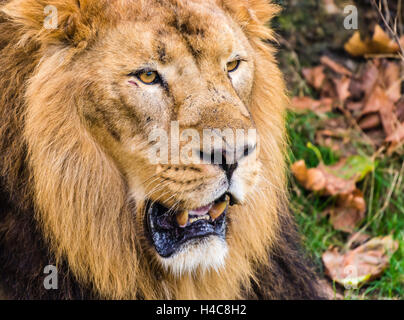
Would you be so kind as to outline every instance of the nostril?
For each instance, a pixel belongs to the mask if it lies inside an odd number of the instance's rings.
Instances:
[[[244,152],[238,156],[238,152],[234,151],[230,154],[224,149],[217,149],[212,152],[208,153],[201,150],[199,151],[199,155],[200,159],[204,161],[204,163],[208,163],[217,165],[225,171],[228,180],[230,181],[235,171],[238,167],[238,161],[245,157],[246,157],[253,153],[257,146],[256,144],[252,145],[248,144],[238,150]]]
[[[257,146],[256,143],[254,146],[250,145],[246,145],[244,148],[244,157],[248,157],[247,156],[254,152]]]
[[[199,155],[200,159],[204,161],[204,163],[208,163],[212,164],[217,165],[224,170],[229,181],[230,181],[234,172],[237,168],[238,166],[238,162],[235,162],[234,159],[230,159],[226,154],[226,150],[215,150],[211,153],[207,153],[203,151],[199,150]]]
[[[220,150],[215,150],[211,153],[205,152],[200,150],[199,152],[199,156],[201,160],[205,163],[210,164],[215,164],[219,165],[223,163],[224,163],[225,159],[225,153],[224,153]]]

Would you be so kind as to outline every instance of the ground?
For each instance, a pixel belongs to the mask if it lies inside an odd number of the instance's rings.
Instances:
[[[376,150],[367,144],[365,138],[350,141],[357,154],[374,157],[376,165],[374,170],[362,181],[358,183],[359,189],[363,192],[367,207],[365,218],[355,229],[372,237],[391,235],[400,243],[398,249],[391,258],[389,266],[380,277],[356,289],[346,290],[325,276],[322,255],[332,244],[344,248],[350,235],[345,232],[335,230],[327,217],[321,213],[334,199],[330,197],[324,197],[304,189],[291,174],[290,183],[292,206],[304,238],[305,245],[313,259],[321,276],[327,279],[336,294],[340,294],[346,299],[404,299],[404,199],[403,195],[404,187],[404,152],[396,152],[388,157],[384,153],[375,156]],[[343,45],[352,35],[353,31],[346,30],[342,27],[343,15],[331,17],[324,11],[324,2],[328,3],[331,1],[311,1],[277,0],[284,8],[284,12],[272,25],[280,35],[280,44],[279,59],[287,80],[291,96],[304,95],[316,97],[316,92],[307,84],[302,74],[302,68],[318,65],[321,56],[325,54],[338,59],[344,59],[347,65],[363,64],[363,59],[353,59],[343,49]],[[303,158],[309,167],[316,167],[319,162],[319,155],[308,146],[308,142],[316,145],[316,132],[328,118],[342,118],[341,112],[334,110],[321,115],[312,112],[300,113],[289,112],[288,127],[290,138],[290,165]],[[363,35],[367,34],[374,24],[378,22],[377,14],[371,8],[369,1],[357,1],[356,5],[360,6],[360,30]],[[324,163],[328,165],[336,163],[343,155],[328,148],[317,145],[316,149],[320,151]],[[345,4],[356,2],[333,0],[338,7]]]

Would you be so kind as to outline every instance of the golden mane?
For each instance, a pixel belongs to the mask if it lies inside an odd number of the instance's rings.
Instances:
[[[88,84],[80,82],[80,77],[68,70],[72,59],[86,50],[94,35],[122,19],[133,16],[140,10],[138,2],[115,0],[115,4],[107,6],[105,1],[79,0],[80,6],[86,14],[82,14],[74,1],[50,0],[15,0],[4,4],[0,27],[0,46],[8,43],[0,62],[0,68],[7,66],[11,77],[19,78],[16,88],[7,87],[7,79],[0,79],[1,100],[0,119],[0,151],[7,148],[8,152],[0,164],[1,175],[7,179],[9,188],[19,189],[29,203],[33,203],[36,209],[36,218],[58,263],[65,261],[79,282],[90,286],[102,298],[125,299],[143,298],[150,299],[207,299],[216,298],[230,299],[246,297],[251,290],[251,279],[255,279],[257,267],[264,265],[269,267],[268,250],[279,240],[282,206],[286,201],[285,156],[285,108],[288,102],[283,79],[274,59],[274,49],[262,40],[274,40],[273,32],[264,24],[280,11],[278,7],[265,0],[220,0],[216,1],[243,29],[256,53],[256,69],[250,109],[260,136],[260,159],[264,165],[262,181],[245,206],[232,208],[231,233],[228,237],[229,253],[225,268],[219,272],[199,273],[178,278],[163,272],[149,254],[141,249],[146,236],[135,232],[133,206],[128,199],[125,181],[115,164],[87,132],[77,113],[77,105],[85,94]],[[53,5],[60,9],[60,22],[63,27],[53,31],[42,29],[43,9],[44,5]],[[28,164],[25,175],[18,173],[24,162]],[[171,0],[181,6],[187,6],[187,1]],[[8,102],[11,92],[14,100]],[[5,145],[11,138],[14,143]]]

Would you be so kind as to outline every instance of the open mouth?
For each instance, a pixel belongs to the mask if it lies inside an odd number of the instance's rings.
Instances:
[[[185,243],[191,240],[215,235],[224,240],[226,235],[226,215],[228,207],[233,203],[230,195],[225,194],[208,205],[193,210],[185,211],[174,211],[170,210],[159,203],[148,203],[147,208],[147,225],[150,236],[156,250],[161,257],[168,258],[178,251]]]

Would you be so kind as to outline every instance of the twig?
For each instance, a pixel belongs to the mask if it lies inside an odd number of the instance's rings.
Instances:
[[[374,58],[378,59],[387,58],[394,59],[398,59],[398,60],[402,59],[402,55],[398,54],[388,54],[368,53],[370,54],[365,54],[364,58],[365,57],[367,59],[374,59]]]
[[[400,31],[400,35],[402,35],[404,34],[403,25],[402,8],[402,0],[398,0],[397,11],[397,18],[399,26]]]
[[[398,36],[396,25],[397,27],[397,21],[395,22],[395,26],[392,27],[389,22],[390,18],[389,15],[387,18],[383,13],[383,8],[382,3],[380,0],[378,5],[375,0],[371,0],[373,6],[375,7],[384,23],[384,24],[393,37],[398,46],[400,51],[399,55],[400,55],[403,62],[404,62],[404,49],[401,44],[400,41],[399,34]],[[385,10],[389,10],[387,5],[385,2]],[[397,13],[398,16],[401,13]]]
[[[385,10],[385,14],[386,20],[390,25],[391,17],[390,12],[388,4],[388,1],[387,0],[383,0]]]

